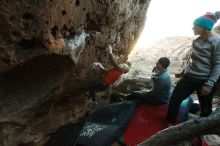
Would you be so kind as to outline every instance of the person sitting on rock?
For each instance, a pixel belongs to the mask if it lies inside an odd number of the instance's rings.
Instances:
[[[148,91],[134,91],[130,94],[126,95],[124,94],[120,94],[119,97],[130,100],[137,99],[141,101],[141,102],[153,105],[160,105],[167,104],[169,103],[169,99],[172,93],[172,85],[170,75],[167,69],[170,63],[170,60],[166,57],[161,57],[157,62],[155,67],[153,68],[151,77],[153,81],[153,87]]]
[[[121,75],[128,72],[130,67],[129,66],[128,64],[124,63],[120,64],[116,63],[117,62],[113,59],[112,52],[112,48],[109,44],[108,48],[109,56],[109,60],[113,68],[112,68],[108,70],[103,67],[101,63],[97,62],[94,63],[93,66],[99,67],[105,72],[101,80],[101,81],[95,83],[92,87],[90,91],[89,95],[92,99],[94,105],[97,104],[96,99],[96,91],[103,91],[107,90],[109,86],[113,84],[115,81],[119,79]]]

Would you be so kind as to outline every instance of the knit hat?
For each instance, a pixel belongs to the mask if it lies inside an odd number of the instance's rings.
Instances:
[[[220,11],[218,11],[214,13],[210,12],[207,12],[205,15],[201,16],[194,20],[193,24],[195,24],[203,27],[211,31],[214,25],[220,17]]]
[[[170,62],[170,61],[167,57],[163,57],[158,60],[158,61],[165,69],[169,66]]]

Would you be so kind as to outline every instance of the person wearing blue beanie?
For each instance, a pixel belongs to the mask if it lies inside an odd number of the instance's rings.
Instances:
[[[200,17],[198,17],[198,18],[194,20],[194,24],[197,25],[198,25],[207,29],[210,31],[211,31],[215,23],[216,23],[220,16],[220,11],[218,11],[214,13],[208,12],[204,15]]]
[[[179,73],[175,74],[175,77],[181,78],[178,83],[175,87],[172,94],[170,99],[168,112],[167,114],[167,118],[169,125],[174,125],[178,123],[177,118],[181,102],[188,97],[195,91],[196,91],[199,100],[201,113],[200,112],[200,116],[203,117],[209,116],[212,112],[212,102],[213,96],[217,89],[216,83],[218,83],[220,74],[220,36],[211,32],[214,25],[220,17],[220,10],[214,13],[208,12],[206,14],[195,19],[193,23],[193,29],[194,35],[199,36],[192,42],[191,51],[191,60],[183,70]]]

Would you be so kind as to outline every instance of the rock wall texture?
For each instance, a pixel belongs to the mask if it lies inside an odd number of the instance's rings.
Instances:
[[[112,45],[115,56],[118,62],[124,62],[132,49],[144,25],[147,9],[151,0],[56,0],[1,0],[0,3],[0,99],[0,145],[5,146],[35,146],[43,145],[48,139],[51,133],[64,124],[78,122],[90,109],[89,99],[81,94],[89,89],[88,88],[93,78],[90,67],[93,61],[97,60],[104,63],[107,68],[109,66],[106,50],[108,44]]]

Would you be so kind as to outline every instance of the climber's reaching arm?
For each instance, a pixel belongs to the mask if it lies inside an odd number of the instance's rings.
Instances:
[[[121,71],[122,71],[120,67],[115,61],[113,58],[112,53],[112,48],[109,44],[108,48],[109,54],[109,60],[111,64],[116,70]]]

